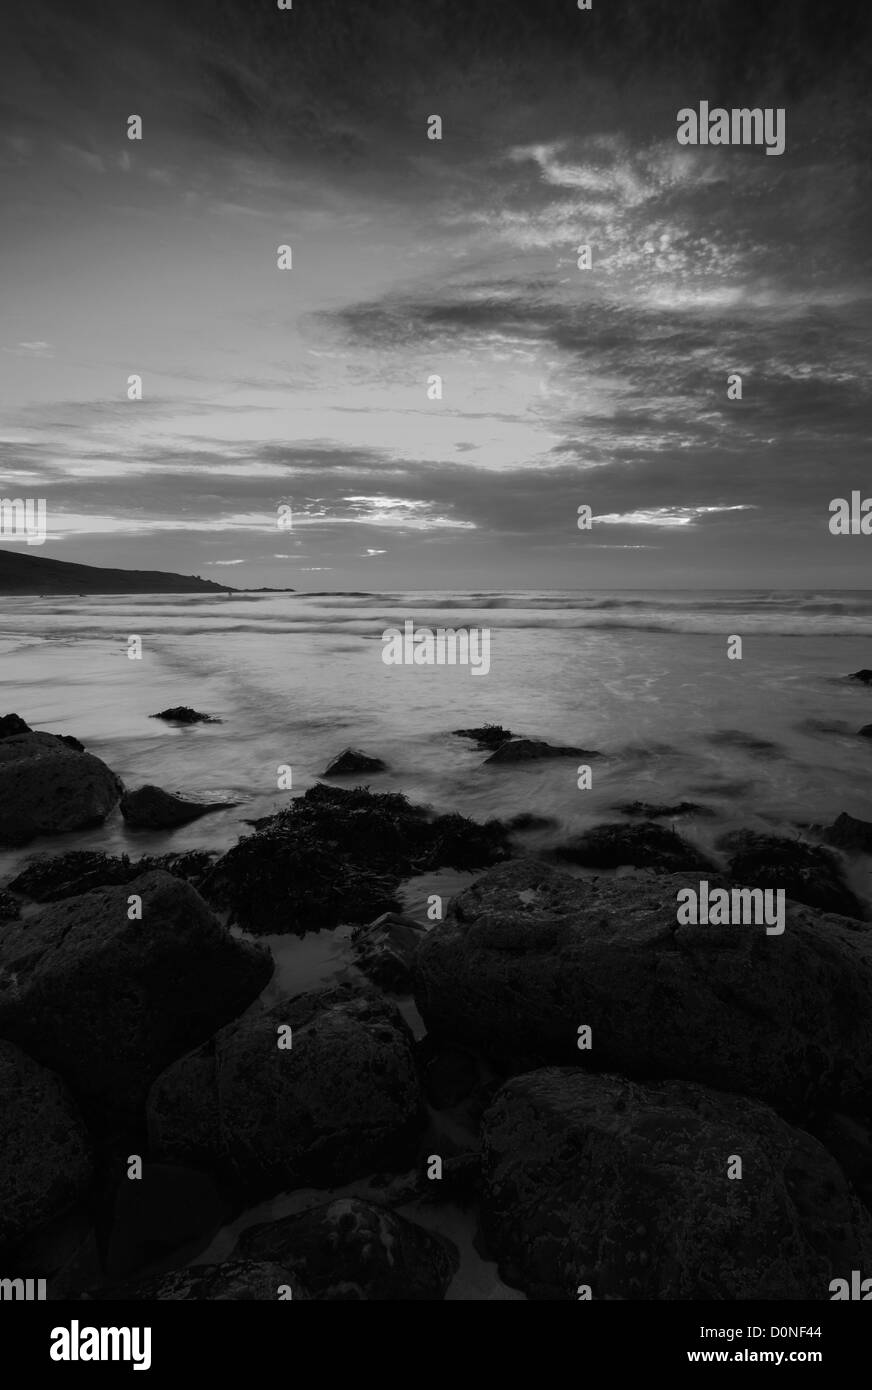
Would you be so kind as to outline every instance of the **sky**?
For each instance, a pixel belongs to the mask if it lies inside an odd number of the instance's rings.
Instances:
[[[337,590],[741,587],[868,588],[872,538],[830,534],[830,500],[872,491],[868,456],[872,319],[870,143],[872,6],[799,0],[595,0],[589,12],[566,0],[303,0],[282,12],[272,0],[75,0],[7,0],[0,71],[0,493],[46,499],[50,534],[39,555],[81,563],[183,572],[235,585]],[[787,149],[679,145],[677,112],[705,100],[713,106],[785,108]],[[727,399],[729,374],[742,375],[742,400]],[[128,400],[128,377],[142,377],[142,400]],[[142,117],[142,140],[126,138],[132,114]],[[292,247],[292,269],[277,268],[280,245]],[[579,505],[591,507],[591,529],[577,527]],[[442,140],[427,138],[432,115],[442,119]],[[591,268],[578,267],[578,246],[591,246]]]

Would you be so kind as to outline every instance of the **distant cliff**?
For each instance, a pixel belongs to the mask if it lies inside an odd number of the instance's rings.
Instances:
[[[158,571],[143,571],[103,568],[54,560],[20,550],[0,549],[0,595],[46,595],[87,594],[233,592],[230,587],[199,578]]]

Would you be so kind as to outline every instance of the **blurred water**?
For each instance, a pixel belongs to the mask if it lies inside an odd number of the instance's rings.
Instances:
[[[194,847],[225,849],[246,829],[242,818],[268,813],[313,783],[331,758],[349,743],[386,760],[390,772],[366,779],[375,790],[402,790],[412,799],[482,818],[532,811],[558,818],[559,831],[530,836],[531,847],[612,815],[613,803],[630,799],[703,801],[718,817],[683,827],[704,845],[735,824],[792,828],[795,822],[828,821],[843,810],[872,819],[869,789],[872,745],[856,738],[856,729],[872,720],[872,690],[840,678],[872,661],[872,595],[865,593],[729,593],[328,594],[139,596],[7,599],[0,624],[0,712],[15,710],[36,728],[75,734],[133,787],[147,781],[186,793],[233,796],[245,803],[170,834],[129,831],[117,813],[102,827],[0,854],[0,879],[21,859],[43,848],[97,847],[136,854]],[[408,618],[418,627],[475,625],[491,631],[490,672],[474,677],[467,667],[388,667],[381,661],[383,630]],[[592,791],[578,791],[574,759],[507,768],[483,767],[485,755],[449,731],[491,721],[528,735],[599,750]],[[147,717],[161,708],[184,703],[219,717],[223,724],[175,729]],[[293,792],[277,791],[277,768],[293,766]],[[727,637],[743,636],[743,660],[727,660]],[[130,634],[143,638],[142,661],[126,657]]]

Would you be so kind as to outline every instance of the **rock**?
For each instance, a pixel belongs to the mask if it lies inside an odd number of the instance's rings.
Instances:
[[[865,668],[849,675],[848,679],[856,680],[866,685],[872,684],[872,670]]]
[[[383,914],[368,926],[353,933],[353,948],[356,964],[375,984],[388,991],[400,994],[411,993],[411,962],[426,929],[413,919],[402,914],[390,912]]]
[[[375,773],[387,770],[387,765],[381,759],[372,757],[352,748],[347,748],[332,760],[322,775],[326,777],[331,776],[342,776],[370,772]]]
[[[683,801],[674,805],[650,803],[641,801],[616,804],[615,809],[625,815],[650,820],[694,815],[708,817],[716,816],[716,812],[710,808],[693,802]]]
[[[20,915],[20,907],[17,901],[10,893],[0,890],[0,922],[17,919]]]
[[[641,873],[625,878],[578,879],[528,858],[491,869],[452,900],[446,920],[428,931],[414,960],[414,998],[430,1034],[476,1049],[514,1071],[549,1063],[584,1065],[640,1078],[681,1077],[766,1100],[791,1118],[805,1117],[820,1105],[862,1115],[869,1109],[872,1092],[872,928],[788,901],[784,934],[768,936],[763,926],[677,926],[677,892],[688,887],[688,876]],[[577,1032],[582,1024],[592,1027],[592,1050],[579,1050]]]
[[[485,765],[523,762],[567,756],[588,758],[602,756],[598,753],[572,746],[555,746],[542,741],[520,738],[514,738],[500,744],[496,749],[485,761]]]
[[[121,813],[127,823],[137,827],[153,829],[168,829],[186,824],[211,812],[227,809],[240,803],[234,802],[197,802],[185,799],[152,785],[145,785],[122,796],[120,805]]]
[[[514,736],[511,731],[495,724],[486,724],[479,727],[452,731],[453,736],[462,737],[474,740],[480,749],[495,750]]]
[[[0,1041],[0,1113],[3,1127],[0,1136],[0,1255],[11,1252],[17,1242],[52,1223],[85,1195],[92,1176],[88,1136],[74,1102],[60,1079],[8,1041]],[[7,1267],[3,1275],[15,1272]]]
[[[308,1292],[299,1284],[294,1275],[277,1264],[244,1260],[233,1260],[220,1264],[203,1264],[172,1271],[141,1282],[92,1290],[89,1296],[93,1300],[129,1301],[275,1301],[289,1296],[297,1301],[310,1298]]]
[[[122,1278],[156,1260],[165,1258],[195,1241],[202,1249],[209,1239],[232,1215],[230,1207],[222,1198],[210,1176],[190,1169],[145,1161],[141,1179],[133,1181],[124,1176],[118,1185],[114,1205],[112,1230],[106,1259],[106,1270],[109,1278]]]
[[[27,734],[33,732],[28,724],[15,713],[11,713],[7,715],[0,717],[0,740],[13,736],[21,734]]]
[[[283,1000],[266,1012],[245,1017],[225,1027],[206,1044],[169,1067],[154,1084],[149,1099],[149,1129],[153,1154],[163,1160],[212,1169],[250,1197],[308,1184],[321,1186],[345,1183],[381,1164],[407,1159],[421,1116],[421,1099],[410,1032],[396,1008],[376,993],[342,986]],[[281,1049],[279,1028],[290,1026],[292,1047]]]
[[[555,849],[553,853],[558,860],[599,868],[615,868],[625,865],[654,869],[668,873],[684,871],[707,872],[712,869],[711,863],[702,852],[673,831],[648,820],[634,825],[623,822],[608,823],[596,826]]]
[[[481,1215],[483,1236],[504,1280],[538,1300],[576,1301],[580,1284],[589,1286],[593,1300],[826,1300],[831,1279],[872,1265],[872,1222],[832,1157],[812,1136],[786,1124],[764,1105],[677,1080],[644,1086],[613,1076],[594,1076],[558,1067],[515,1078],[501,1090],[483,1122],[484,1189]],[[726,1173],[735,1156],[742,1158],[742,1179],[730,1181]]]
[[[859,736],[870,738],[872,738],[872,723],[862,727],[858,732]]]
[[[148,717],[175,723],[184,724],[204,723],[213,724],[224,722],[209,715],[196,711],[189,707],[180,706],[169,708]]]
[[[213,851],[196,851],[145,857],[132,861],[125,855],[114,857],[91,851],[70,851],[60,855],[41,855],[32,857],[9,885],[12,890],[39,902],[56,901],[90,891],[97,887],[128,883],[152,869],[160,869],[193,882],[211,868]]]
[[[798,840],[792,840],[745,830],[729,836],[721,843],[732,852],[728,868],[731,876],[737,883],[766,888],[783,889],[787,897],[825,911],[863,919],[865,909],[845,882],[838,859],[827,849]]]
[[[59,741],[78,752],[85,752],[85,746],[77,739],[70,735],[56,735]]]
[[[36,1059],[55,1069],[68,1083],[94,1126],[120,1115],[132,1124],[144,1103],[150,1082],[173,1060],[246,1008],[269,980],[273,966],[271,955],[255,945],[232,939],[192,888],[181,880],[156,870],[122,886],[108,887],[40,909],[23,922],[7,925],[0,937],[0,1034],[28,1049]],[[141,897],[143,921],[129,920],[127,913],[130,893]]]
[[[127,859],[107,856],[99,852],[79,850],[57,855],[40,855],[32,857],[17,876],[10,881],[9,888],[39,902],[49,902],[87,892],[94,888],[128,882],[137,876],[137,866]]]
[[[841,849],[872,853],[872,822],[861,820],[843,812],[825,832],[825,836],[829,843]]]
[[[521,832],[553,828],[559,823],[555,818],[527,812],[517,814],[505,822],[506,829],[513,832]]]
[[[88,753],[74,751],[57,737],[43,733],[13,733],[0,740],[0,840],[12,844],[25,844],[36,835],[61,833],[102,822],[118,801],[124,787],[116,776],[101,760]]]
[[[274,1262],[292,1271],[316,1299],[331,1301],[417,1301],[442,1299],[459,1265],[459,1255],[453,1243],[378,1205],[349,1196],[265,1224],[250,1227],[242,1232],[233,1255],[237,1257]]]
[[[434,816],[397,793],[373,793],[365,788],[343,789],[318,783],[225,854],[199,887],[214,904],[229,909],[236,923],[255,933],[294,932],[300,934],[345,922],[368,922],[383,912],[400,910],[398,891],[402,879],[445,865],[461,869],[491,864],[509,856],[510,848],[505,828],[495,820],[482,825],[458,815]]]

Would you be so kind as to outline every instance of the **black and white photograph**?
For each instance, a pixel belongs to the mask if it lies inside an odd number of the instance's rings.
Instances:
[[[872,1300],[872,386],[872,8],[857,0],[6,0],[0,77],[0,1327],[30,1303],[54,1304],[34,1365],[115,1360],[148,1371],[161,1334],[143,1303],[357,1301],[576,1302],[575,1336],[626,1304],[683,1305],[695,1335],[676,1334],[675,1361],[821,1362],[821,1305]],[[303,1308],[268,1315],[287,1329],[311,1322]]]

